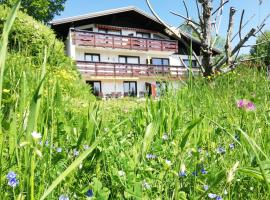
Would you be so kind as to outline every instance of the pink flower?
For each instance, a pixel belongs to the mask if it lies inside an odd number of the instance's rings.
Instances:
[[[245,109],[247,111],[254,111],[256,108],[255,104],[249,100],[243,99],[241,99],[237,101],[237,107],[240,108]]]

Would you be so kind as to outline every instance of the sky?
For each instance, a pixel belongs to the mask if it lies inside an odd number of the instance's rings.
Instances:
[[[245,9],[245,16],[244,21],[249,19],[252,15],[256,15],[253,19],[243,31],[243,35],[249,31],[252,27],[256,27],[270,12],[270,0],[263,0],[263,4],[259,5],[259,0],[230,0],[230,2],[225,6],[222,24],[220,31],[221,36],[225,37],[227,31],[229,14],[230,7],[235,7],[237,11],[235,18],[235,26],[234,30],[235,34],[238,30],[242,10]],[[135,6],[145,11],[150,14],[151,13],[148,8],[145,0],[67,0],[65,5],[65,9],[60,16],[56,16],[55,19],[58,19],[95,12],[102,11],[108,9],[130,6]],[[151,0],[153,6],[156,11],[164,21],[173,26],[179,26],[184,20],[170,13],[172,11],[179,13],[185,16],[185,9],[183,5],[182,0]],[[190,16],[196,19],[197,13],[196,7],[195,0],[186,0],[187,5],[189,10]],[[269,18],[264,29],[265,30],[270,30],[270,18]],[[214,4],[214,11],[218,6],[220,0],[213,0]],[[256,39],[252,37],[248,44],[254,44]],[[248,53],[250,49],[246,48],[242,50],[242,53]],[[232,43],[237,44],[238,38]]]

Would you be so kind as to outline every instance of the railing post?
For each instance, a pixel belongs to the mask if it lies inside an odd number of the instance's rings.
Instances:
[[[161,41],[161,51],[163,51],[163,41]]]

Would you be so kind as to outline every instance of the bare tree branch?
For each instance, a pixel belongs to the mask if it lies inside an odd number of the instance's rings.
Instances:
[[[227,0],[221,4],[212,14],[212,16],[216,14],[219,10],[223,9],[224,5],[228,3],[230,1],[228,0]]]
[[[227,33],[227,38],[225,47],[225,51],[227,60],[227,64],[230,65],[231,63],[231,42],[230,42],[233,31],[234,21],[234,16],[236,11],[237,10],[233,7],[230,8],[229,23]]]

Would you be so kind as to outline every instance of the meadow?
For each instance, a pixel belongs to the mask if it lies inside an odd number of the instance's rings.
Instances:
[[[269,158],[270,148],[270,102],[269,81],[264,70],[260,70],[243,66],[231,73],[216,76],[211,80],[198,77],[187,81],[179,91],[171,90],[158,100],[148,99],[141,101],[134,99],[113,100],[108,102],[98,101],[91,95],[88,87],[84,84],[70,60],[64,56],[63,49],[56,52],[54,45],[35,42],[25,51],[16,46],[16,42],[8,45],[8,40],[15,42],[12,32],[12,26],[21,28],[18,21],[14,23],[18,5],[10,12],[3,28],[0,46],[0,63],[1,71],[0,78],[1,104],[0,155],[0,199],[14,199],[18,200],[29,199],[57,199],[61,200],[76,199],[212,199],[220,200],[224,199],[233,200],[237,199],[266,200],[270,198],[270,162]],[[22,14],[18,12],[19,20]],[[33,44],[38,46],[32,49]]]

